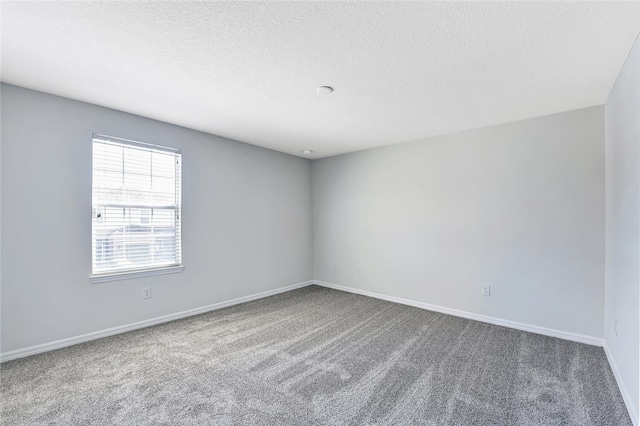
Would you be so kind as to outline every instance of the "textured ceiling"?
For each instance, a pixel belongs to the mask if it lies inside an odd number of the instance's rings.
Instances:
[[[459,2],[276,2],[10,2],[2,1],[2,81],[145,116],[297,155],[304,147],[315,150],[315,158],[580,108],[603,104],[640,29],[640,2]],[[317,94],[317,86],[330,85],[336,90],[330,95]]]

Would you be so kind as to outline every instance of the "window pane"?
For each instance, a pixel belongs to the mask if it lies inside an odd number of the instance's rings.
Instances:
[[[181,264],[180,223],[179,215],[180,207],[180,154],[172,151],[162,151],[157,147],[127,146],[125,142],[103,142],[94,139],[92,234],[93,242],[93,274],[127,271],[136,271]]]
[[[94,149],[93,153],[94,159],[94,170],[108,170],[122,173],[123,161],[123,147],[119,146],[101,143],[99,144],[94,143]]]
[[[146,205],[151,204],[153,196],[151,185],[151,175],[142,175],[125,173],[124,178],[124,200],[127,204],[142,205]]]
[[[142,174],[147,176],[151,176],[151,152],[138,149],[124,149],[124,169],[125,173],[129,173]]]
[[[175,178],[175,161],[176,163],[175,155],[157,152],[154,152],[152,158],[153,173],[154,177],[166,177]]]
[[[118,204],[122,202],[124,189],[122,172],[106,171],[105,170],[99,171],[94,170],[93,181],[94,204],[105,204],[109,203],[114,204]]]
[[[153,200],[151,204],[161,206],[168,205],[172,205],[176,203],[176,185],[175,178],[158,177],[154,176],[153,187]]]

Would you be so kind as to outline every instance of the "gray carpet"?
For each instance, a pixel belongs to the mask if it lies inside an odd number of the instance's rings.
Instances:
[[[2,425],[163,425],[241,425],[246,424],[285,425],[631,425],[614,378],[601,348],[499,327],[324,288],[313,286],[217,311],[2,364],[0,368]]]

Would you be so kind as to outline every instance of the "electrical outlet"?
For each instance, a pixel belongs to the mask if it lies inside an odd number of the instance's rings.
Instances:
[[[614,319],[614,333],[617,337],[618,335],[618,329],[617,331],[618,325],[618,320],[616,319]]]
[[[359,274],[360,272],[360,268],[359,266],[355,266],[354,272],[356,273],[354,274]]]
[[[147,288],[143,288],[143,299],[150,299],[151,297],[151,287],[145,287]]]
[[[336,272],[339,270],[338,264],[334,264],[333,267],[333,271]]]
[[[482,290],[482,295],[485,296],[490,296],[490,285],[483,285]]]

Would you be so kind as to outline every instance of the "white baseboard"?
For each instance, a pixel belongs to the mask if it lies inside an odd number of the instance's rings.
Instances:
[[[313,283],[320,286],[362,295],[393,302],[464,318],[515,329],[558,338],[603,347],[603,339],[596,337],[547,328],[513,321],[473,313],[445,307],[377,293],[321,281],[314,280]]]
[[[259,299],[311,285],[314,281],[307,281],[300,283],[226,301],[167,315],[107,329],[46,343],[15,350],[3,353],[0,353],[0,362],[3,362],[62,348],[89,341],[155,325],[191,316]]]
[[[634,426],[639,426],[640,422],[639,418],[638,413],[632,403],[632,399],[624,381],[622,380],[622,376],[619,370],[616,362],[611,353],[605,339],[604,344],[604,350],[610,365],[619,388],[624,401],[627,408],[628,413],[631,419]]]

